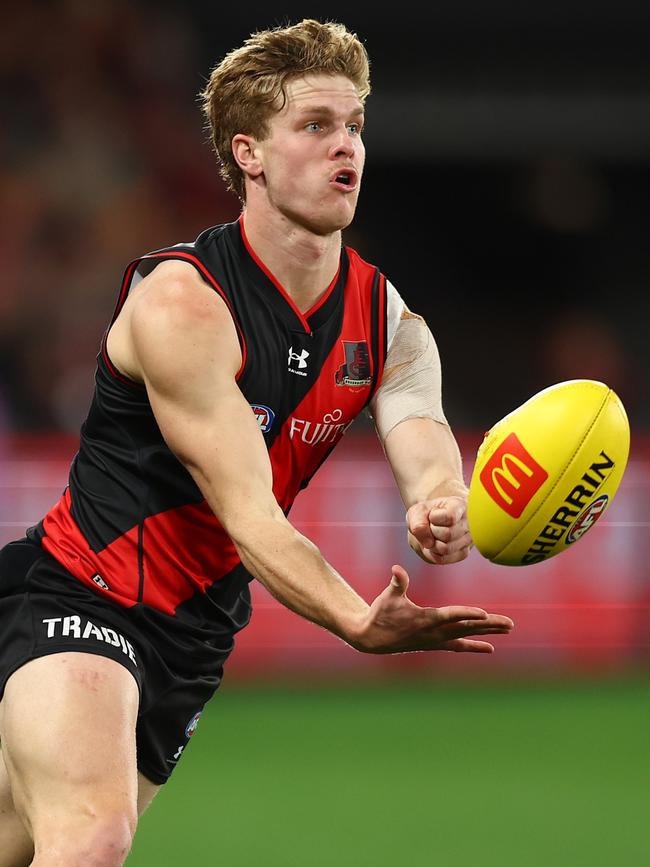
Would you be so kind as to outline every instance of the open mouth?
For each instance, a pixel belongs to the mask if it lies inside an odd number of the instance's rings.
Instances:
[[[343,169],[340,170],[330,177],[330,183],[339,189],[349,192],[357,188],[357,174],[355,170],[351,169]]]

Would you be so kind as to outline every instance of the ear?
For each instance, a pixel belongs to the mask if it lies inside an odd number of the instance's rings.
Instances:
[[[252,180],[260,176],[263,172],[263,168],[259,153],[258,142],[254,137],[243,134],[236,134],[232,140],[232,152],[235,160],[246,176]]]

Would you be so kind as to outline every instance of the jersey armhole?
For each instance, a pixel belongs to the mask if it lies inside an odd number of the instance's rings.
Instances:
[[[371,331],[372,351],[374,359],[374,382],[364,408],[369,405],[381,382],[387,351],[387,304],[386,277],[377,269],[372,283],[371,296]]]
[[[111,320],[104,333],[101,344],[101,353],[110,374],[120,382],[139,389],[145,389],[144,385],[133,380],[126,376],[117,369],[111,360],[107,350],[107,340],[109,332],[125,302],[137,276],[137,268],[143,263],[153,262],[148,274],[160,262],[166,260],[178,260],[185,261],[194,266],[203,278],[221,297],[228,309],[236,329],[242,356],[241,365],[235,376],[236,382],[240,379],[245,368],[247,357],[247,349],[242,329],[226,294],[199,258],[189,252],[178,250],[172,250],[148,254],[132,261],[126,269],[117,303]]]

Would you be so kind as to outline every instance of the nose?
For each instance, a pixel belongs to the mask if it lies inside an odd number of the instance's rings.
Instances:
[[[333,140],[330,147],[329,153],[330,159],[338,159],[342,157],[352,158],[355,153],[356,144],[355,140],[348,131],[346,126],[335,132],[333,136]]]

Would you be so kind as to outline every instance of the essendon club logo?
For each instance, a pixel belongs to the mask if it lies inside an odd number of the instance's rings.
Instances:
[[[480,479],[486,491],[496,504],[513,518],[519,518],[525,508],[548,477],[548,473],[541,467],[524,447],[515,433],[511,433],[504,440],[486,464],[480,474]]]
[[[337,370],[335,376],[336,385],[341,386],[346,385],[356,387],[368,385],[372,382],[367,342],[342,341],[343,345],[345,362]]]

